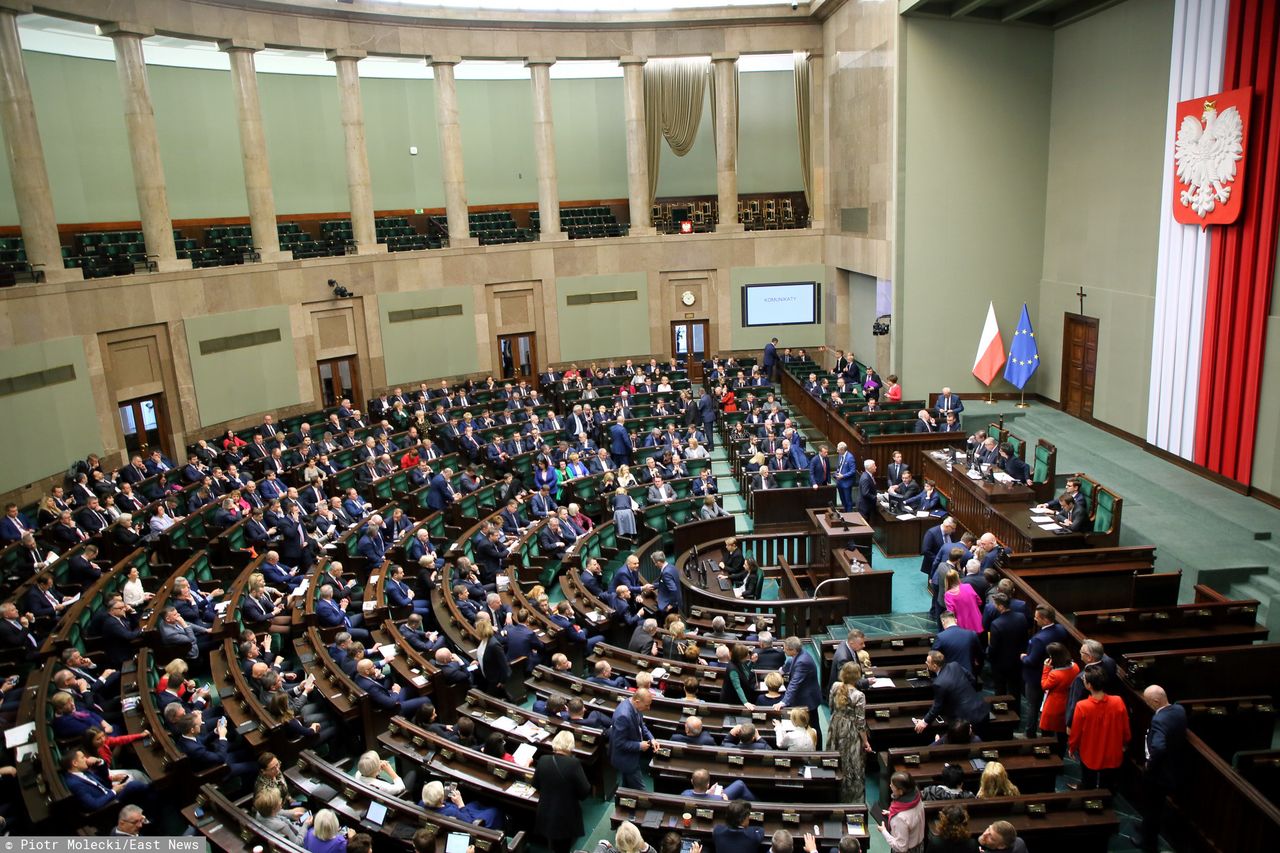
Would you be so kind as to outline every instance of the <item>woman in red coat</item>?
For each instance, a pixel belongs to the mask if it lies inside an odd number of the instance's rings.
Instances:
[[[1070,653],[1063,643],[1053,642],[1048,645],[1047,650],[1048,657],[1043,666],[1041,681],[1044,697],[1040,715],[1039,728],[1043,733],[1056,735],[1060,746],[1065,748],[1067,740],[1066,711],[1070,687],[1079,673],[1079,667],[1071,658]]]
[[[721,394],[720,399],[721,409],[725,414],[737,413],[736,397],[732,389],[727,387],[722,387],[720,390]]]

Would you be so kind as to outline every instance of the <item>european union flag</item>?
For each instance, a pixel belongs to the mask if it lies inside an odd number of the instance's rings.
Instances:
[[[1013,336],[1008,359],[1003,378],[1021,390],[1039,367],[1039,359],[1038,350],[1027,307],[1024,303],[1019,323]]]

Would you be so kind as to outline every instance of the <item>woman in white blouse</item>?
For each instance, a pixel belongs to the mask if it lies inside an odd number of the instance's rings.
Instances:
[[[792,727],[778,735],[778,749],[790,751],[808,752],[816,750],[816,733],[810,726],[809,713],[806,708],[792,708],[788,716]]]
[[[388,761],[382,759],[376,751],[368,751],[358,759],[356,781],[392,796],[400,796],[406,789],[405,783]]]
[[[617,477],[617,485],[622,488],[626,489],[634,486],[638,483],[633,473],[632,474],[628,465],[623,464],[619,469]]]
[[[128,572],[127,578],[122,588],[122,596],[125,603],[131,607],[137,607],[154,595],[145,591],[142,584],[137,566],[132,566]]]

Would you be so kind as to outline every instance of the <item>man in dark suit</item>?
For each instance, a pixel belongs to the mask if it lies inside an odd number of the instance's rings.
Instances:
[[[847,663],[858,663],[863,670],[864,677],[870,677],[870,656],[865,650],[866,640],[864,632],[859,629],[851,629],[846,636],[845,641],[838,644],[835,649],[827,683],[827,689],[823,694],[829,696],[830,687],[838,681],[840,669]]]
[[[835,482],[842,509],[846,512],[852,511],[854,507],[853,494],[854,485],[858,475],[855,457],[844,442],[840,442],[837,447],[838,464]]]
[[[829,457],[829,449],[826,445],[822,445],[815,456],[811,459],[808,465],[811,485],[815,488],[828,485],[831,481],[831,473]]]
[[[1096,664],[1102,667],[1106,677],[1103,691],[1110,693],[1118,693],[1120,688],[1116,661],[1106,653],[1102,643],[1093,639],[1086,639],[1082,642],[1079,654],[1081,672],[1072,682],[1068,691],[1065,719],[1067,727],[1071,726],[1076,705],[1088,695],[1088,689],[1084,681],[1084,671],[1090,664]]]
[[[11,503],[5,507],[5,515],[0,518],[0,544],[7,545],[20,540],[25,533],[33,531],[32,525],[19,515],[17,504]]]
[[[625,425],[623,414],[619,414],[614,423],[609,429],[609,452],[611,457],[616,465],[630,464],[634,448],[633,441]]]
[[[749,826],[751,804],[746,800],[734,800],[727,806],[725,823],[715,826],[713,833],[714,849],[719,853],[757,853],[764,841],[763,828]]]
[[[774,337],[764,347],[762,360],[764,372],[771,382],[777,380],[777,367],[779,363],[777,348],[778,339]]]
[[[455,499],[456,495],[451,483],[453,472],[451,468],[445,468],[433,477],[428,491],[427,504],[430,509],[437,511],[443,510]]]
[[[1158,850],[1158,838],[1169,795],[1175,792],[1182,778],[1188,721],[1185,707],[1170,703],[1166,692],[1160,685],[1150,685],[1143,692],[1143,698],[1155,711],[1145,736],[1144,799],[1141,810],[1142,819],[1140,832],[1129,838],[1142,851]]]
[[[922,559],[920,571],[928,577],[932,577],[938,554],[949,550],[950,546],[959,540],[955,534],[957,527],[957,523],[954,518],[946,517],[939,525],[929,528],[924,535],[921,548]]]
[[[388,689],[375,677],[376,669],[372,660],[364,657],[357,664],[354,683],[365,691],[375,706],[391,714],[399,714],[410,717],[423,705],[428,704],[429,700],[426,696],[409,697],[399,684],[394,684]]]
[[[1021,689],[1021,658],[1026,649],[1029,626],[1027,619],[1022,613],[1012,609],[1008,594],[997,592],[992,595],[993,604],[997,614],[989,624],[987,658],[991,665],[995,695],[1018,695]]]
[[[558,516],[551,516],[547,524],[538,534],[538,544],[542,553],[556,560],[563,560],[571,538],[561,529]]]
[[[781,671],[788,682],[783,697],[774,707],[806,707],[809,711],[810,723],[818,734],[818,742],[814,747],[821,749],[822,731],[819,719],[819,707],[822,702],[822,694],[817,667],[812,656],[805,652],[800,637],[790,636],[784,640],[784,653],[788,659]]]
[[[936,400],[934,408],[937,413],[939,418],[944,418],[948,412],[954,412],[957,416],[964,411],[964,405],[959,396],[952,393],[950,388],[943,388],[942,392]]]
[[[858,481],[858,510],[867,524],[872,524],[876,518],[877,487],[875,478],[876,470],[876,464],[874,460],[869,459],[864,461],[864,470]]]
[[[706,440],[706,449],[710,451],[714,450],[714,442],[715,422],[717,415],[717,405],[705,387],[697,403],[698,416],[703,426],[703,430]]]
[[[672,563],[668,562],[664,551],[655,551],[651,558],[654,565],[660,571],[656,586],[657,600],[659,611],[663,613],[673,612],[678,613],[682,612],[683,597],[678,570]]]
[[[618,703],[610,732],[610,759],[618,774],[620,786],[641,790],[645,788],[641,768],[641,758],[646,753],[651,753],[657,746],[656,739],[643,720],[643,713],[651,708],[652,694],[647,688],[640,688],[628,698]]]
[[[175,739],[177,747],[191,759],[191,765],[196,771],[223,765],[229,767],[231,777],[240,777],[254,775],[258,772],[257,762],[236,760],[229,750],[227,739],[227,721],[225,717],[219,718],[214,730],[209,736],[207,742],[200,740],[200,720],[196,714],[186,714],[177,724],[179,737]]]
[[[526,671],[530,672],[540,664],[545,646],[538,634],[526,624],[527,619],[523,609],[517,609],[511,616],[511,620],[503,632],[508,662],[513,662],[524,657]]]
[[[937,424],[935,419],[929,414],[928,410],[922,409],[918,413],[918,417],[914,423],[913,428],[913,433],[931,433],[937,431]]]
[[[1069,643],[1069,636],[1065,628],[1057,623],[1057,612],[1048,605],[1040,605],[1035,608],[1033,634],[1022,657],[1022,668],[1024,683],[1024,692],[1029,707],[1026,722],[1026,734],[1029,739],[1037,736],[1039,713],[1043,696],[1041,679],[1044,662],[1048,658],[1047,647],[1052,642]]]
[[[976,686],[974,677],[958,662],[947,662],[942,652],[929,651],[926,657],[926,665],[933,678],[934,701],[927,713],[916,722],[915,729],[918,734],[923,733],[930,723],[941,721],[968,720],[979,734],[984,727],[989,713],[987,704]]]
[[[110,606],[106,617],[102,623],[102,633],[105,659],[109,667],[119,670],[124,662],[133,657],[134,643],[140,635],[140,631],[130,626],[126,619],[127,606],[122,599],[117,599]]]
[[[943,612],[940,617],[942,629],[936,637],[932,649],[943,653],[946,661],[958,663],[971,675],[975,674],[982,661],[982,652],[977,633],[959,626],[954,613],[948,610]]]

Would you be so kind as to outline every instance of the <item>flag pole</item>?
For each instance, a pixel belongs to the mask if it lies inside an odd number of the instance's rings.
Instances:
[[[985,402],[989,405],[994,405],[993,393],[990,384],[988,384],[988,397]]]
[[[1020,401],[1014,407],[1021,409],[1026,409],[1030,407],[1030,404],[1025,401],[1025,390],[1020,388]]]

